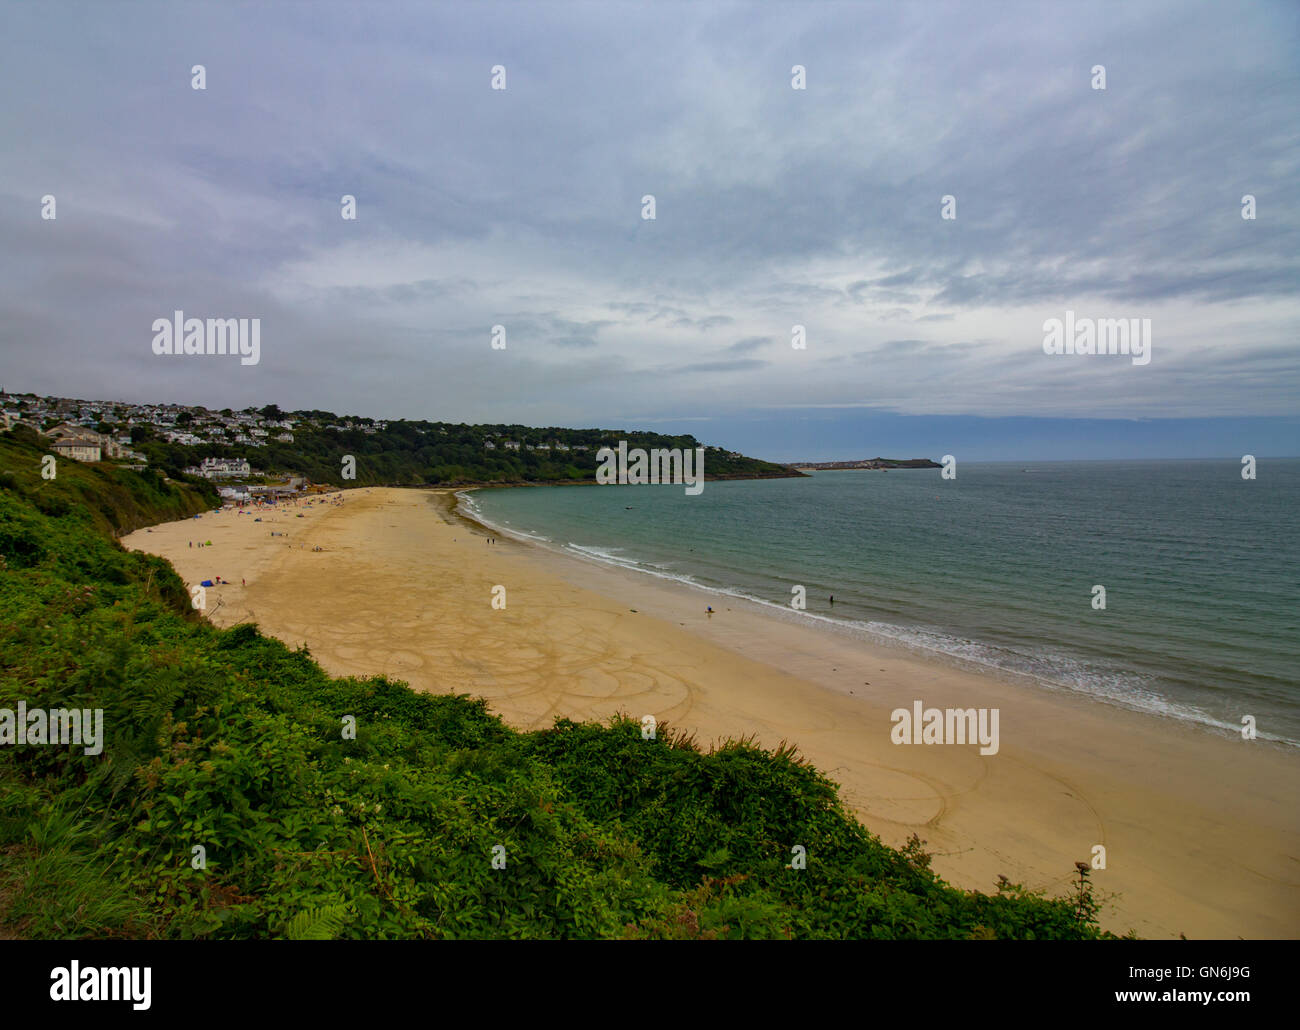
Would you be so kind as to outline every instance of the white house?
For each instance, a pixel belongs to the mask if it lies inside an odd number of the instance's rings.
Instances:
[[[98,443],[90,443],[69,437],[55,442],[51,445],[51,449],[59,456],[82,462],[99,462],[101,458],[101,449]]]
[[[232,477],[247,477],[251,475],[251,467],[247,459],[204,458],[198,468],[198,474],[209,479]]]
[[[65,422],[51,428],[44,434],[53,440],[51,448],[58,455],[82,462],[98,462],[102,460],[104,439],[95,430]]]

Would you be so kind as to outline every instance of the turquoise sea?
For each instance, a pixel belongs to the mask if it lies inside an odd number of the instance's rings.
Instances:
[[[1255,481],[1242,480],[1239,460],[959,464],[956,479],[942,480],[939,470],[821,472],[804,479],[708,482],[700,496],[687,496],[681,486],[590,486],[478,490],[461,495],[467,512],[505,531],[587,558],[788,609],[794,584],[807,588],[807,618],[835,620],[844,630],[1031,678],[1041,688],[1081,692],[1104,701],[1239,734],[1244,715],[1255,716],[1258,736],[1300,747],[1300,459],[1260,459]],[[1094,585],[1105,587],[1106,608],[1094,609]]]

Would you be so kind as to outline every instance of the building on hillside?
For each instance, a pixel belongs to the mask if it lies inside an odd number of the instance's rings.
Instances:
[[[72,439],[87,443],[99,444],[100,435],[93,430],[83,426],[67,422],[62,422],[47,430],[44,435],[55,441]]]
[[[227,459],[210,457],[203,459],[197,469],[197,474],[205,478],[210,479],[233,477],[247,477],[251,475],[251,467],[247,459]]]
[[[59,456],[82,462],[101,462],[101,449],[98,443],[91,443],[70,437],[52,442],[51,449]]]
[[[63,421],[43,434],[52,440],[51,448],[58,455],[82,462],[98,462],[103,459],[106,439],[92,429]]]

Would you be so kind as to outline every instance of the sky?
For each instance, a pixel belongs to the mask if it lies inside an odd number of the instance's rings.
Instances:
[[[96,399],[321,409],[374,417],[693,432],[702,440],[777,461],[955,454],[968,460],[1300,455],[1300,3],[701,3],[0,3],[0,388]],[[154,321],[180,309],[188,318],[260,318],[260,359],[153,353]],[[1045,322],[1075,319],[1150,319],[1150,357],[1044,353]],[[355,197],[356,219],[343,218],[343,195]]]

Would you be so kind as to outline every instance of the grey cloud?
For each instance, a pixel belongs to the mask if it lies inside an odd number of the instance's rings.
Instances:
[[[728,347],[727,350],[733,352],[746,353],[751,352],[761,347],[772,344],[774,341],[773,337],[767,336],[758,336],[756,337],[750,337],[737,341]]]
[[[706,373],[751,371],[765,367],[770,363],[759,359],[739,359],[697,363],[684,366],[676,370],[681,373]]]
[[[1035,3],[887,5],[698,5],[560,5],[386,6],[367,14],[363,33],[350,6],[75,5],[8,3],[0,53],[0,91],[24,101],[0,106],[0,329],[0,384],[49,392],[151,399],[157,394],[238,407],[257,402],[461,420],[582,422],[601,410],[726,412],[742,405],[863,403],[912,412],[1295,412],[1300,383],[1293,352],[1300,325],[1300,143],[1295,136],[1297,21],[1284,3],[1236,9],[1159,0],[1131,6],[1045,10]],[[1035,358],[1042,307],[1162,316],[1150,375]],[[252,370],[154,362],[145,347],[151,319],[176,307],[263,317],[264,363]],[[793,362],[711,359],[677,368],[668,353],[751,354],[806,324],[810,348]],[[707,388],[676,377],[669,397],[653,371],[707,372]],[[808,91],[789,89],[792,40],[809,72]],[[1089,68],[1100,61],[1111,71],[1105,93],[1089,89]],[[490,91],[486,68],[506,63],[510,89]],[[189,89],[188,66],[207,63],[208,91]],[[889,364],[888,382],[872,381],[861,355]],[[490,351],[488,329],[507,325],[508,350]],[[57,195],[58,221],[40,220],[39,198]],[[745,396],[717,387],[727,373],[744,374]],[[357,196],[357,221],[339,216],[343,193]],[[1257,220],[1240,218],[1242,194],[1258,197]],[[656,194],[657,220],[640,220],[643,194]],[[939,219],[944,194],[957,196],[958,219]]]

